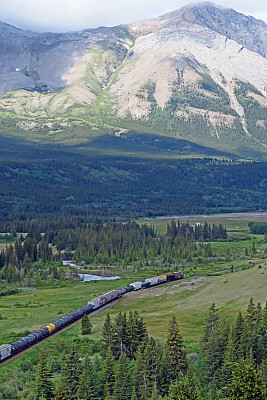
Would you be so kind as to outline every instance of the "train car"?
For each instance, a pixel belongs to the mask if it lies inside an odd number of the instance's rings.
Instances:
[[[33,333],[31,334],[26,336],[26,337],[28,341],[28,345],[31,345],[36,342],[37,337],[35,333]]]
[[[133,287],[133,290],[136,290],[134,291],[139,290],[142,288],[142,282],[134,282],[129,285]]]
[[[119,297],[123,295],[127,292],[126,287],[123,288],[119,289],[118,288],[119,293]]]
[[[119,290],[113,290],[109,292],[108,292],[101,296],[103,299],[102,298],[103,304],[106,304],[111,301],[118,298],[119,296]]]
[[[81,308],[85,311],[83,312],[87,314],[90,313],[93,309],[93,308],[92,304],[88,304],[85,306]]]
[[[0,361],[1,361],[6,358],[10,356],[11,354],[11,350],[12,348],[10,344],[4,344],[0,346]]]
[[[182,272],[180,271],[176,272],[174,272],[175,276],[175,278],[176,280],[183,279],[183,277],[184,277]]]
[[[161,284],[168,282],[167,281],[167,275],[161,275],[159,276],[158,277],[158,283]]]
[[[125,287],[126,293],[133,291],[134,289],[132,285],[128,285]]]
[[[140,288],[145,289],[149,287],[150,287],[150,282],[148,280],[144,280],[143,282],[142,280],[142,287]]]
[[[47,328],[49,332],[50,335],[56,328],[55,324],[53,323],[51,323],[45,326],[45,328]]]
[[[34,333],[35,337],[36,335],[36,341],[38,341],[43,338],[44,334],[43,336],[43,330],[41,329],[39,330],[35,332]]]
[[[167,274],[167,278],[166,282],[170,282],[176,280],[175,274],[173,273],[169,273],[171,274]]]
[[[152,277],[145,280],[145,281],[149,283],[150,287],[151,286],[157,285],[159,281],[158,278],[159,277]]]
[[[93,299],[88,302],[88,305],[92,305],[93,306],[93,310],[94,310],[99,307],[100,307],[100,300],[101,302],[100,296],[98,297]]]

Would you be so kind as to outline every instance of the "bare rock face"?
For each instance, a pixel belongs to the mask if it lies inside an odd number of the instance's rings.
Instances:
[[[205,2],[188,6],[151,20],[136,21],[126,26],[92,29],[66,33],[34,33],[21,30],[0,22],[0,108],[20,119],[19,127],[29,126],[29,119],[33,125],[36,118],[52,126],[54,116],[64,124],[72,124],[73,115],[93,124],[98,112],[103,122],[112,115],[113,121],[119,118],[121,126],[123,119],[152,127],[158,132],[166,132],[199,142],[212,139],[214,145],[240,138],[258,148],[267,149],[266,133],[267,129],[267,27],[264,22],[237,12],[232,9],[226,9],[209,2]]]
[[[122,38],[117,36],[114,30],[107,28],[100,28],[93,30],[87,30],[62,34],[58,33],[44,33],[40,34],[24,31],[4,23],[0,23],[0,93],[16,89],[41,88],[42,86],[48,90],[53,91],[63,87],[68,83],[64,77],[68,72],[87,51],[90,45],[100,43],[105,43],[107,49],[116,47],[123,53],[127,52],[127,41]],[[126,36],[122,28],[120,34]]]

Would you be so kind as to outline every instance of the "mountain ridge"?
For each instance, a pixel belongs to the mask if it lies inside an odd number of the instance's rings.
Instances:
[[[3,119],[8,126],[9,121],[23,132],[36,131],[36,140],[42,140],[37,132],[46,131],[52,140],[60,140],[59,132],[67,127],[86,125],[95,135],[100,127],[113,130],[133,128],[169,135],[226,150],[234,146],[237,153],[255,148],[266,153],[267,61],[267,26],[264,22],[209,2],[202,2],[184,7],[156,18],[113,27],[102,27],[67,33],[35,33],[22,30],[0,22],[1,73],[0,78],[0,107]]]

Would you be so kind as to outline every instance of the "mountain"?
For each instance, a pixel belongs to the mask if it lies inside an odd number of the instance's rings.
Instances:
[[[267,26],[264,22],[237,12],[232,9],[226,9],[209,2],[204,2],[187,6],[154,19],[134,22],[130,24],[109,28],[103,27],[68,33],[35,33],[24,31],[3,23],[0,24],[0,106],[2,117],[2,130],[28,136],[34,140],[83,142],[101,133],[112,133],[123,138],[129,130],[166,135],[191,141],[202,145],[233,152],[241,156],[266,158],[267,152]]]

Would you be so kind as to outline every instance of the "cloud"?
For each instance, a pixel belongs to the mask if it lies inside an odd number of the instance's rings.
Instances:
[[[107,26],[112,26],[133,21],[139,19],[152,18],[181,7],[189,3],[185,0],[0,0],[0,4],[1,20],[22,28],[38,31],[63,31],[97,27],[102,25]],[[253,0],[253,5],[251,0],[222,0],[218,3],[224,6],[234,8],[238,11],[255,16],[267,21],[267,12],[266,7],[261,0]]]

